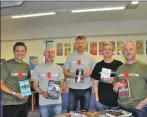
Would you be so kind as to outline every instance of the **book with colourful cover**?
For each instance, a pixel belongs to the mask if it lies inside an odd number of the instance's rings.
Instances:
[[[121,109],[117,110],[106,110],[106,116],[109,117],[131,117],[132,115],[132,113],[126,111]]]
[[[48,87],[48,99],[53,99],[58,100],[58,99],[60,95],[60,81],[49,80]]]
[[[24,81],[19,81],[20,89],[21,93],[23,96],[27,96],[31,95],[31,91],[30,84],[29,80],[22,80]]]
[[[128,79],[122,79],[124,80],[120,80],[119,83],[119,92],[118,90],[119,96],[124,97],[131,97],[130,88]]]

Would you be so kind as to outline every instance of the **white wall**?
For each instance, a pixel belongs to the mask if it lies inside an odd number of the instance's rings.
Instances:
[[[24,40],[24,41],[28,48],[27,56],[26,56],[25,60],[26,62],[30,61],[28,60],[29,56],[38,56],[39,62],[39,63],[43,62],[43,51],[45,47],[45,41],[47,41],[47,39],[45,39],[41,38],[43,39],[33,40]],[[125,41],[131,41],[136,42],[136,40],[144,40],[144,46],[145,48],[146,47],[145,43],[147,39],[147,35],[125,35],[121,36],[87,36],[87,40],[88,42],[95,41],[97,42],[102,41],[120,41],[118,40]],[[13,45],[16,41],[10,41],[6,42],[2,42],[1,45],[1,56],[2,58],[6,58],[7,60],[13,57],[13,55],[12,51]],[[66,41],[73,43],[75,37],[67,37],[66,39],[60,38],[54,40],[54,43],[62,42],[63,43],[68,42]],[[144,54],[142,55],[137,55],[137,59],[138,59],[146,63],[147,63],[147,54]],[[64,63],[66,59],[66,56],[61,56],[63,57],[56,57],[55,60],[56,63]],[[113,58],[123,61],[125,61],[124,57],[121,55],[114,55]],[[97,60],[95,61],[99,61],[103,59],[103,56],[101,55],[96,55],[98,56],[92,56]],[[144,49],[145,53],[146,53],[146,51],[144,47]],[[48,41],[50,40],[52,39],[48,39]],[[99,46],[98,47],[99,49]]]

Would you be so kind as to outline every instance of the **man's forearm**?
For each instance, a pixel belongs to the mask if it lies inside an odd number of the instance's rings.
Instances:
[[[40,94],[43,94],[44,91],[40,88],[38,87],[34,87],[34,90]]]
[[[3,84],[1,84],[1,90],[6,93],[11,94],[14,92],[14,91],[10,89]]]

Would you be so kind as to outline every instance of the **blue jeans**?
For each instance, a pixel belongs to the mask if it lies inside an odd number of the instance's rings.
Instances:
[[[119,109],[122,109],[132,113],[133,117],[147,117],[147,113],[146,112],[144,107],[142,110],[139,110],[135,108],[125,108],[121,106],[119,106]]]
[[[90,103],[91,95],[92,91],[91,87],[87,89],[71,89],[70,87],[69,92],[68,103],[68,107],[67,112],[74,111],[78,110],[77,109],[78,103],[80,100],[80,110],[84,110],[88,111]]]
[[[50,104],[48,105],[39,105],[40,109],[40,116],[43,117],[55,117],[57,115],[62,113],[62,104]]]
[[[103,104],[98,101],[96,103],[96,110],[99,111],[107,110],[112,109],[116,110],[120,107],[116,106],[114,107],[110,106],[107,106]]]

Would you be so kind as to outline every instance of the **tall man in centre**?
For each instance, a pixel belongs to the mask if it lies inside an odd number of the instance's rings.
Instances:
[[[84,36],[77,36],[75,40],[75,47],[76,51],[75,51],[69,55],[68,55],[65,63],[63,68],[64,74],[66,77],[70,78],[69,83],[69,92],[68,103],[68,107],[67,111],[73,111],[77,110],[78,103],[80,100],[81,110],[85,110],[88,111],[90,103],[91,94],[92,90],[92,80],[90,76],[95,65],[95,61],[91,55],[89,53],[85,52],[86,44],[86,37]]]

